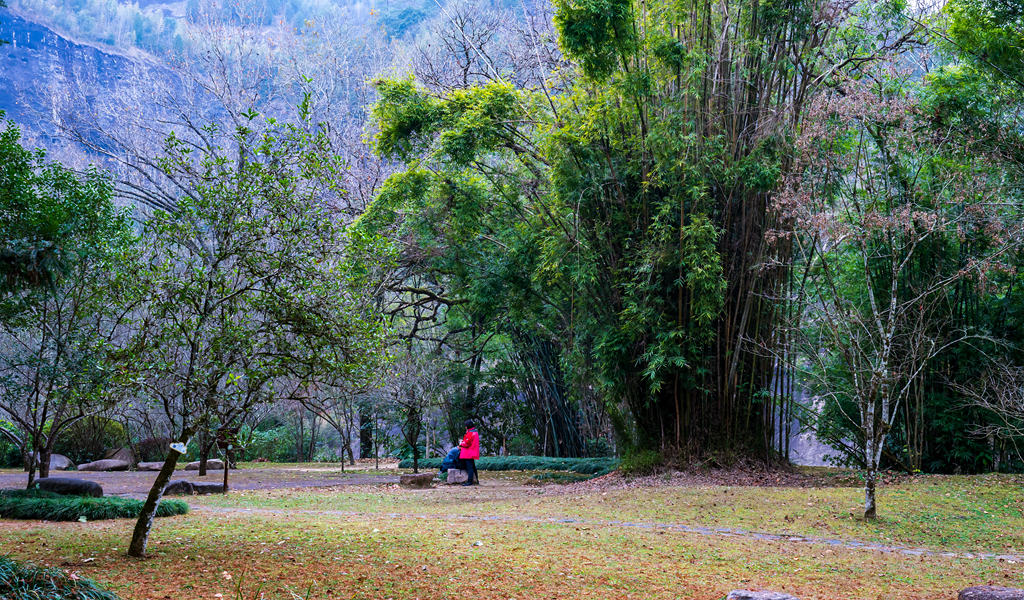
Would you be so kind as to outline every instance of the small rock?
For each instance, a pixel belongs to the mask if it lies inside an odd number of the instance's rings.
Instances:
[[[448,473],[446,483],[451,484],[460,484],[466,482],[468,479],[468,475],[466,471],[461,469],[450,468],[447,472]]]
[[[63,495],[102,497],[103,493],[101,485],[95,482],[79,479],[58,477],[39,478],[35,482],[38,489]]]
[[[219,459],[207,459],[207,470],[224,470],[224,463]],[[195,461],[187,464],[184,470],[199,470],[200,466],[200,461]]]
[[[483,546],[483,542],[479,540],[476,540],[473,545],[476,547],[478,547]]]
[[[799,600],[791,595],[779,592],[765,591],[733,590],[727,595],[727,600]]]
[[[51,454],[49,468],[51,470],[68,470],[75,467],[74,463],[66,456],[59,454]]]
[[[957,600],[1024,600],[1024,589],[1020,589],[992,586],[975,586],[961,590]]]
[[[404,474],[400,476],[400,485],[403,487],[418,488],[422,489],[431,487],[431,483],[434,478],[434,473],[430,472],[431,473]]]
[[[130,467],[130,463],[126,461],[117,459],[105,459],[83,464],[77,467],[79,471],[125,471]]]

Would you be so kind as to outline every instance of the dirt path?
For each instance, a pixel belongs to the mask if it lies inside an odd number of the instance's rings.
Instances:
[[[416,513],[384,513],[334,510],[276,509],[192,506],[195,511],[244,515],[281,515],[339,516],[375,519],[420,520],[513,523],[517,522],[562,525],[582,525],[598,528],[619,528],[666,531],[717,537],[737,537],[755,540],[787,543],[820,545],[854,550],[887,553],[921,557],[939,557],[959,559],[996,560],[1012,563],[1024,563],[1024,554],[1004,554],[938,550],[881,544],[856,540],[749,531],[735,528],[709,527],[693,524],[643,521],[637,522],[559,517],[542,517],[526,515],[513,516],[501,515],[463,515]]]

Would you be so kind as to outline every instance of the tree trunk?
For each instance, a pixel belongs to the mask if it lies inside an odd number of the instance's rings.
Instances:
[[[139,514],[133,533],[128,552],[129,556],[141,558],[145,557],[148,538],[159,502],[173,473],[181,454],[173,450],[168,450],[168,455],[150,490],[146,500]],[[182,436],[182,440],[187,440],[191,434]]]
[[[372,416],[367,406],[360,404],[359,411],[359,432],[360,430],[359,440],[360,458],[368,458],[373,452],[373,429],[374,429]]]
[[[30,456],[29,464],[28,479],[26,489],[32,489],[36,478],[36,466],[38,463],[38,448],[34,448]]]
[[[45,447],[40,450],[39,457],[39,478],[49,478],[50,462],[52,454],[52,449],[48,447]]]
[[[864,519],[876,519],[876,484],[877,474],[875,468],[869,467],[865,474],[865,500]]]
[[[203,433],[200,437],[199,442],[199,449],[200,453],[199,460],[199,476],[203,476],[207,475],[207,464],[209,459],[209,455],[213,445],[207,441],[207,434]]]

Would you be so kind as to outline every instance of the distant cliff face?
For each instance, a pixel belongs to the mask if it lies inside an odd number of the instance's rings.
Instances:
[[[0,47],[0,110],[5,111],[7,117],[21,125],[29,135],[45,146],[60,145],[54,122],[59,112],[64,112],[73,101],[80,105],[81,98],[92,99],[98,95],[111,92],[118,81],[132,73],[134,63],[131,59],[67,40],[44,26],[29,21],[0,8],[0,38],[11,42]]]

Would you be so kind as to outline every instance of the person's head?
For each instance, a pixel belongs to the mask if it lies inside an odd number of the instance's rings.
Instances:
[[[475,424],[473,420],[471,419],[466,419],[464,422],[464,426],[467,430],[475,428]]]

